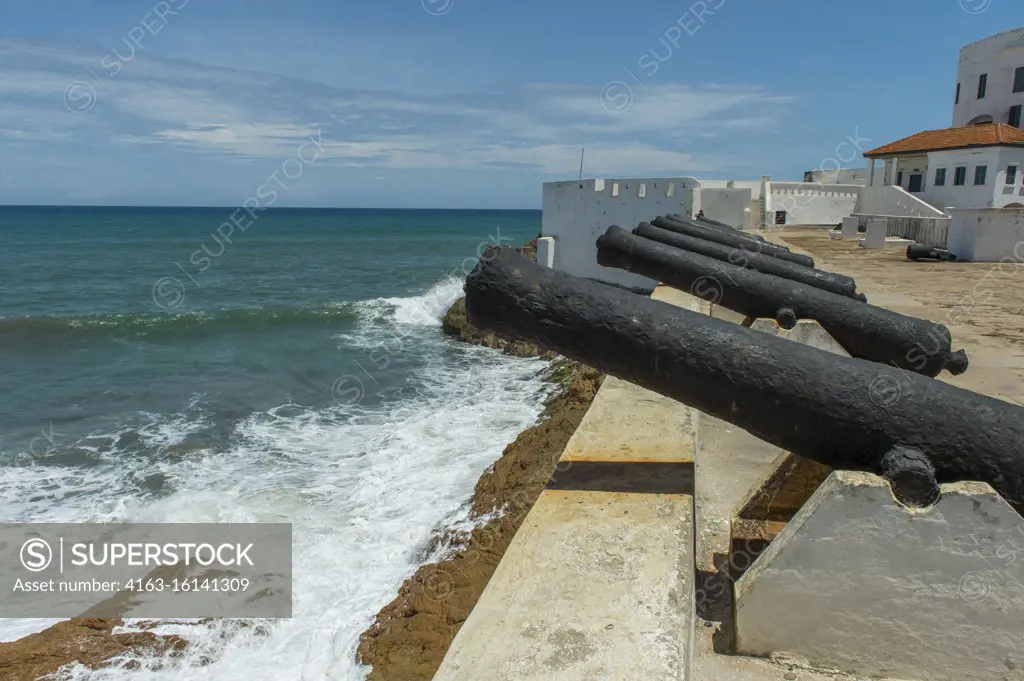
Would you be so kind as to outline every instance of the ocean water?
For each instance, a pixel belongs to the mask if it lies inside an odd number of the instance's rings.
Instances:
[[[234,215],[244,229],[230,224],[233,209],[0,207],[0,522],[293,522],[294,531],[294,617],[261,629],[224,621],[211,628],[165,622],[158,630],[179,633],[195,644],[177,661],[144,660],[137,669],[74,670],[72,679],[356,680],[365,674],[353,658],[359,635],[425,558],[425,548],[436,529],[465,521],[465,505],[478,478],[515,436],[539,417],[546,391],[541,360],[517,359],[453,341],[440,333],[442,315],[461,294],[465,276],[488,244],[518,245],[538,234],[541,214],[534,211],[269,210],[252,222],[243,211]],[[0,620],[0,640],[14,640],[54,620]]]

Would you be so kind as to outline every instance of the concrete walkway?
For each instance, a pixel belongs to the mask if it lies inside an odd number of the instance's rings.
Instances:
[[[531,510],[471,614],[459,632],[435,677],[435,681],[523,680],[620,681],[644,679],[690,680],[694,632],[693,511],[695,411],[619,379],[606,378],[581,424],[566,447],[552,481]],[[661,288],[654,296],[678,304],[696,304],[690,296]]]

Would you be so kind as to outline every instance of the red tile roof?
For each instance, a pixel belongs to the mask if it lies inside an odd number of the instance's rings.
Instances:
[[[945,150],[995,146],[1024,146],[1024,130],[1002,123],[994,123],[921,132],[866,152],[864,156],[868,158]]]

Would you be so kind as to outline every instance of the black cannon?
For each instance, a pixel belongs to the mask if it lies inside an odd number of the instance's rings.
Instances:
[[[802,266],[814,267],[814,260],[808,256],[793,253],[782,247],[752,238],[752,237],[735,230],[731,232],[727,230],[698,225],[694,223],[686,223],[662,217],[658,217],[651,221],[654,226],[693,237],[700,238],[733,247],[741,247],[745,245],[752,249],[759,245],[761,254],[790,261]]]
[[[949,261],[956,261],[956,256],[949,253],[948,250],[936,248],[922,244],[912,244],[907,247],[906,254],[907,260],[911,261],[926,260]]]
[[[738,247],[732,247],[655,227],[643,221],[632,233],[638,236],[673,247],[696,253],[741,267],[795,281],[862,302],[866,301],[866,297],[856,292],[856,283],[852,278],[818,269],[805,267],[788,261],[761,254],[756,246],[749,248],[745,245]]]
[[[903,488],[905,498],[926,503],[936,492],[934,484],[905,485],[906,482],[979,480],[989,483],[1020,512],[1024,512],[1024,408],[886,365],[848,358],[540,266],[507,248],[491,247],[465,281],[468,322],[485,331],[532,342],[738,426],[769,443],[834,468],[882,473]],[[912,474],[922,468],[935,477]]]
[[[951,335],[945,326],[911,317],[789,280],[740,267],[633,235],[618,227],[611,227],[597,241],[599,264],[640,274],[752,318],[774,318],[784,328],[792,328],[798,319],[815,319],[851,356],[897,367],[934,377],[945,368],[955,375],[967,369],[967,357],[964,351],[951,352]]]
[[[735,230],[737,229],[731,225],[725,223],[705,216],[701,216],[691,217],[676,213],[667,213],[665,217],[679,221],[685,221],[695,222],[699,224]]]
[[[693,218],[698,222],[701,222],[716,226],[722,227],[730,229],[737,229],[733,226],[710,218],[704,217]]]
[[[675,213],[667,213],[665,218],[686,224],[691,224],[700,227],[706,227],[723,229],[729,232],[737,232],[744,236],[766,243],[766,240],[761,235],[743,232],[727,224],[705,218],[691,218]],[[786,247],[776,244],[772,244],[777,248],[789,251],[791,250]]]

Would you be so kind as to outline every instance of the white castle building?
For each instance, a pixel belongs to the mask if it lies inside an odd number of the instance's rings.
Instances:
[[[869,162],[866,170],[841,168],[856,156],[839,150],[818,169],[805,173],[803,182],[780,182],[766,176],[756,180],[703,180],[693,177],[591,179],[543,184],[542,241],[539,252],[550,267],[628,287],[652,288],[655,283],[638,276],[597,266],[595,239],[612,224],[631,229],[639,223],[670,212],[694,216],[700,211],[707,217],[744,229],[765,229],[776,226],[835,227],[846,218],[856,218],[862,227],[870,220],[886,220],[886,234],[948,249],[962,260],[999,260],[1008,257],[1024,261],[1024,130],[1020,129],[1024,96],[1024,28],[1016,28],[965,46],[960,54],[951,128],[924,131],[865,152],[851,139],[846,147],[860,151]]]
[[[865,153],[873,177],[876,159],[884,162],[884,184],[898,186],[939,208],[1024,208],[1024,131],[1021,126],[1024,103],[1024,27],[1002,33],[965,46],[960,54],[951,128],[921,132]]]

